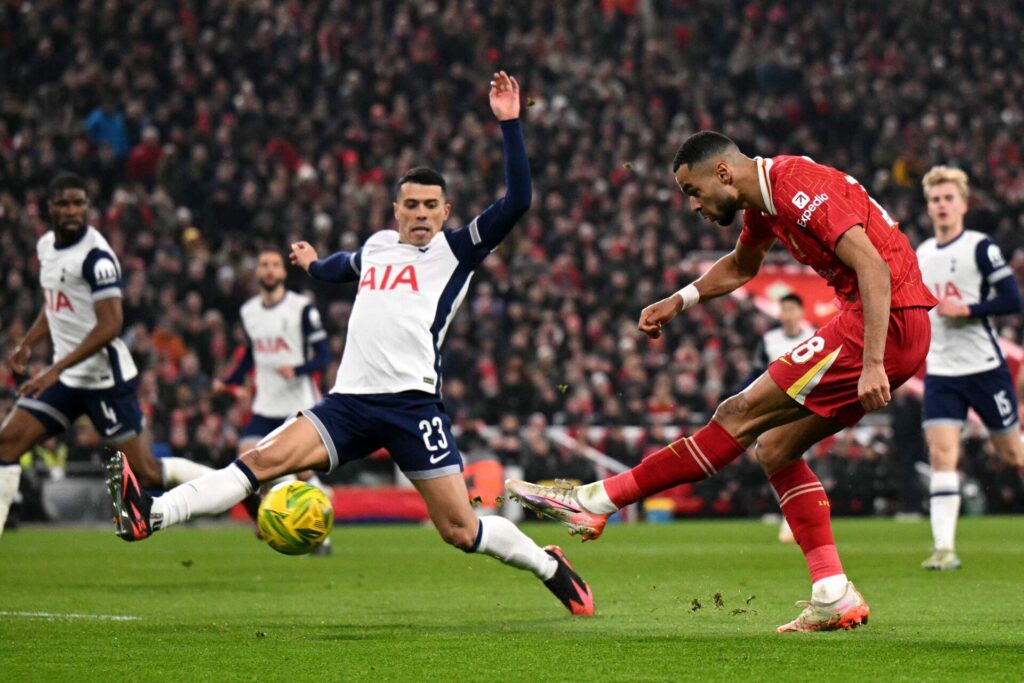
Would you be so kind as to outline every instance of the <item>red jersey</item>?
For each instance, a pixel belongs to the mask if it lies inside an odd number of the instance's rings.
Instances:
[[[798,261],[813,268],[836,292],[839,309],[859,310],[861,306],[856,273],[836,255],[835,248],[840,237],[853,226],[862,225],[869,239],[890,269],[891,309],[919,306],[932,307],[938,303],[923,282],[915,252],[897,224],[855,179],[835,169],[816,163],[805,157],[783,155],[768,159],[757,158],[760,189],[768,212],[746,209],[740,240],[744,245],[758,245],[777,237]]]

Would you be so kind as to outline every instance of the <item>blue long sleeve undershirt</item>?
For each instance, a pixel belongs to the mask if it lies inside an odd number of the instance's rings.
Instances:
[[[996,296],[985,301],[969,305],[969,317],[980,318],[999,315],[1007,315],[1020,314],[1022,307],[1022,298],[1016,279],[1011,275],[998,280],[993,286],[996,291]]]
[[[254,358],[252,346],[246,346],[244,355],[239,360],[228,376],[224,378],[223,382],[228,385],[237,385],[242,383],[248,373],[254,366]]]
[[[313,343],[312,347],[314,354],[312,358],[306,362],[294,368],[296,375],[307,375],[317,371],[327,366],[331,359],[331,352],[329,342],[325,339]]]

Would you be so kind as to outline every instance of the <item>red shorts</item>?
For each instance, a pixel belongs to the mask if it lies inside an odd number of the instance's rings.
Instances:
[[[842,311],[812,336],[769,365],[768,372],[773,381],[793,399],[821,417],[834,417],[848,427],[857,423],[866,412],[858,400],[857,388],[862,369],[864,321],[862,311]],[[927,307],[914,307],[891,310],[884,357],[884,366],[892,391],[916,374],[924,362],[929,348],[931,331]]]

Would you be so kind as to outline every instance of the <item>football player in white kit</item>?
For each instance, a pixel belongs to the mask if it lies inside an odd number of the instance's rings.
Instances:
[[[329,343],[316,307],[303,295],[287,290],[285,286],[286,273],[284,257],[277,250],[262,250],[258,256],[256,275],[261,291],[241,306],[240,317],[249,342],[242,357],[226,378],[214,380],[212,388],[218,392],[243,384],[248,373],[255,368],[255,395],[252,405],[252,414],[241,435],[238,450],[239,455],[255,447],[260,440],[302,410],[313,406],[321,398],[316,374],[330,362],[331,356]],[[298,474],[299,478],[321,489],[330,498],[331,492],[311,469]],[[246,499],[246,507],[254,518],[259,501],[258,495]],[[316,554],[330,554],[329,536],[317,549]],[[292,474],[269,483],[296,479]]]
[[[960,504],[958,469],[960,432],[970,406],[984,422],[997,455],[1014,466],[1024,466],[1024,456],[1014,384],[992,330],[989,316],[1021,313],[1021,297],[1018,285],[998,246],[985,233],[963,229],[969,194],[967,174],[959,169],[937,165],[922,178],[928,213],[936,234],[922,243],[917,250],[923,280],[941,303],[931,311],[932,336],[926,364],[923,424],[931,463],[930,514],[934,545],[933,554],[921,564],[926,569],[945,570],[958,569],[961,564],[955,552],[955,533]]]
[[[74,174],[58,174],[49,184],[48,201],[51,229],[38,240],[37,247],[45,304],[35,321],[8,357],[12,369],[19,374],[25,374],[32,347],[47,336],[53,341],[53,363],[21,385],[17,402],[0,427],[0,535],[19,484],[21,469],[17,459],[36,444],[67,429],[83,413],[88,415],[104,444],[120,448],[137,472],[140,486],[166,489],[214,470],[182,458],[156,458],[151,454],[149,438],[136,397],[137,371],[126,344],[118,337],[122,327],[121,272],[119,262],[105,238],[87,222],[89,202],[84,181]]]
[[[153,499],[138,488],[126,463],[117,455],[111,461],[111,482],[118,535],[127,540],[143,540],[153,532],[198,515],[221,512],[277,476],[310,468],[330,469],[384,447],[424,498],[432,521],[444,541],[467,552],[481,552],[536,575],[574,615],[593,615],[593,599],[588,585],[575,573],[558,547],[540,548],[511,522],[499,516],[476,517],[461,473],[464,466],[441,400],[441,346],[450,323],[466,293],[474,269],[501,241],[530,206],[532,193],[529,164],[519,121],[520,91],[516,80],[502,72],[494,74],[488,97],[504,138],[506,195],[465,226],[455,230],[442,229],[452,209],[446,198],[444,180],[436,171],[417,167],[399,179],[394,211],[399,230],[380,230],[353,253],[337,253],[321,261],[307,242],[293,244],[292,261],[318,279],[336,282],[359,281],[349,324],[349,332],[334,388],[326,397],[271,434],[229,466]]]

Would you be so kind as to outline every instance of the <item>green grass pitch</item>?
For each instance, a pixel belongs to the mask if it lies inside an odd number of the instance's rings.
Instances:
[[[1024,517],[962,519],[959,550],[965,568],[955,573],[930,573],[919,569],[930,539],[927,522],[899,523],[888,520],[838,520],[835,525],[846,568],[872,606],[871,624],[853,632],[776,635],[773,627],[797,615],[792,602],[809,596],[809,583],[799,549],[775,542],[775,527],[754,522],[704,522],[610,527],[601,541],[579,545],[552,524],[529,524],[524,529],[542,544],[559,542],[596,593],[597,618],[573,619],[531,575],[504,567],[491,558],[466,555],[445,546],[432,530],[410,526],[335,528],[333,557],[282,557],[254,539],[248,528],[235,526],[173,529],[143,543],[127,544],[100,530],[37,528],[6,533],[0,542],[0,681],[489,681],[894,681],[1019,681],[1024,675]],[[139,617],[133,621],[99,620],[96,615]]]

